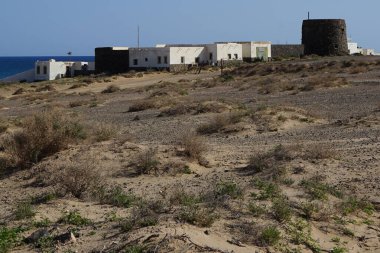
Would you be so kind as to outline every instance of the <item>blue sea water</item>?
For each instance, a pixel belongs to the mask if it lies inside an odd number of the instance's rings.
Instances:
[[[94,56],[38,56],[32,57],[0,57],[0,79],[20,73],[34,68],[34,65],[37,60],[44,61],[54,59],[57,61],[78,61],[91,62],[95,60]]]

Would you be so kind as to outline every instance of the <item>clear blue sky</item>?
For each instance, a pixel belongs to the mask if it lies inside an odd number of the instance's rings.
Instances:
[[[141,26],[141,46],[150,46],[160,43],[202,43],[218,41],[257,40],[268,40],[274,43],[300,43],[302,20],[307,18],[307,12],[311,11],[311,18],[346,18],[348,29],[348,35],[364,47],[380,50],[379,16],[380,6],[380,0],[259,0],[103,0],[0,0],[0,56],[26,56],[63,55],[70,50],[75,55],[94,55],[94,47],[107,46],[137,46],[137,25]]]

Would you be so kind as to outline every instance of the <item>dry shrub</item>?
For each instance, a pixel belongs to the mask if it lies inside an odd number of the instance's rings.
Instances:
[[[191,159],[193,159],[198,160],[202,158],[202,155],[207,149],[204,139],[195,133],[191,131],[186,131],[180,138],[180,145],[183,150],[184,155],[185,155]]]
[[[367,72],[367,68],[363,66],[359,66],[357,67],[351,68],[349,72],[351,74],[356,74],[363,73]]]
[[[92,157],[82,157],[74,161],[67,162],[53,166],[51,170],[47,173],[50,175],[44,175],[43,179],[45,184],[55,186],[56,192],[62,195],[70,194],[77,198],[82,198],[86,197],[96,190],[101,186],[103,182],[102,175],[100,171],[99,165],[96,159]]]
[[[8,154],[20,167],[30,167],[33,163],[37,163],[46,157],[56,153],[66,148],[71,143],[79,139],[85,138],[85,134],[83,126],[79,123],[78,119],[65,115],[63,111],[57,110],[46,110],[25,119],[21,124],[21,129],[8,134],[2,139],[2,145],[6,154]]]
[[[90,103],[90,101],[82,100],[76,100],[78,101],[73,101],[69,103],[69,107],[73,108],[82,106],[86,105]]]
[[[27,89],[26,91],[24,88],[20,88],[16,90],[12,95],[18,95],[22,94],[27,93]]]
[[[143,100],[135,103],[130,106],[128,112],[137,112],[146,110],[151,109],[156,107],[156,104],[154,100]]]
[[[140,174],[148,174],[153,170],[157,170],[157,165],[158,167],[159,162],[157,158],[157,150],[151,148],[145,151],[144,151],[137,155],[135,165],[136,163],[136,172]]]
[[[238,123],[242,120],[245,115],[245,113],[239,112],[230,112],[232,113],[228,113],[217,115],[213,118],[212,118],[210,122],[201,125],[197,128],[197,132],[201,134],[210,134],[219,132],[225,128],[226,127],[230,125]]]
[[[36,90],[36,92],[51,91],[56,91],[56,87],[55,89],[54,86],[50,84],[40,87],[39,86]]]
[[[104,94],[113,93],[117,92],[121,90],[119,86],[115,85],[109,85],[106,89],[101,92]]]
[[[318,144],[313,144],[315,145],[311,145],[306,148],[303,153],[303,159],[310,160],[317,160],[328,159],[336,157],[336,152],[330,148],[325,146],[326,145]]]
[[[173,116],[189,114],[193,114],[193,115],[212,112],[215,113],[220,113],[232,108],[226,103],[215,101],[191,102],[187,101],[181,103],[175,104],[168,108],[162,110],[160,115],[163,116]]]
[[[118,132],[117,128],[115,125],[106,123],[98,123],[100,124],[96,124],[93,131],[93,136],[96,142],[100,142],[109,140],[117,136]]]

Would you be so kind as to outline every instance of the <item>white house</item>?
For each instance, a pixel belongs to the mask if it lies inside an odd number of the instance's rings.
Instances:
[[[251,41],[253,42],[239,42],[242,46],[243,53],[243,57],[244,61],[248,61],[249,62],[253,61],[257,59],[265,61],[269,61],[272,57],[271,52],[271,42],[257,42]]]
[[[193,45],[157,45],[156,47],[144,48],[129,48],[129,65],[130,69],[145,69],[147,68],[164,69],[185,68],[190,65],[218,65],[222,60],[225,61],[242,60],[242,45],[235,43],[215,43],[217,44]]]
[[[350,41],[348,43],[348,47],[350,55],[357,54],[361,54],[363,53],[363,49],[359,47],[358,48],[358,43]]]
[[[37,81],[54,80],[66,77],[72,77],[83,72],[92,71],[95,69],[94,63],[82,62],[66,62],[56,61],[52,59],[48,61],[37,61],[35,64],[34,75],[35,75],[34,79]]]

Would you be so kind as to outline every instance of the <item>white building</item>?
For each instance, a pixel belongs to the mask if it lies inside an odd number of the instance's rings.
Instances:
[[[215,65],[220,64],[221,61],[242,61],[242,45],[235,43],[215,43],[217,44],[195,45],[157,45],[156,47],[144,48],[129,48],[129,67],[132,69],[144,69],[148,68],[162,69],[185,68],[190,65]]]
[[[357,54],[361,54],[363,53],[363,49],[359,47],[358,48],[358,43],[350,41],[348,43],[348,47],[350,55]]]
[[[48,61],[37,61],[35,64],[34,75],[35,75],[34,79],[37,81],[54,80],[66,77],[72,77],[83,72],[91,71],[95,70],[94,63],[82,62],[66,62],[56,61],[52,59]]]
[[[269,61],[272,57],[271,52],[271,42],[257,42],[251,41],[253,42],[239,42],[239,44],[242,44],[243,50],[243,57],[244,61],[248,61],[249,62],[254,61],[257,59],[265,61]]]

